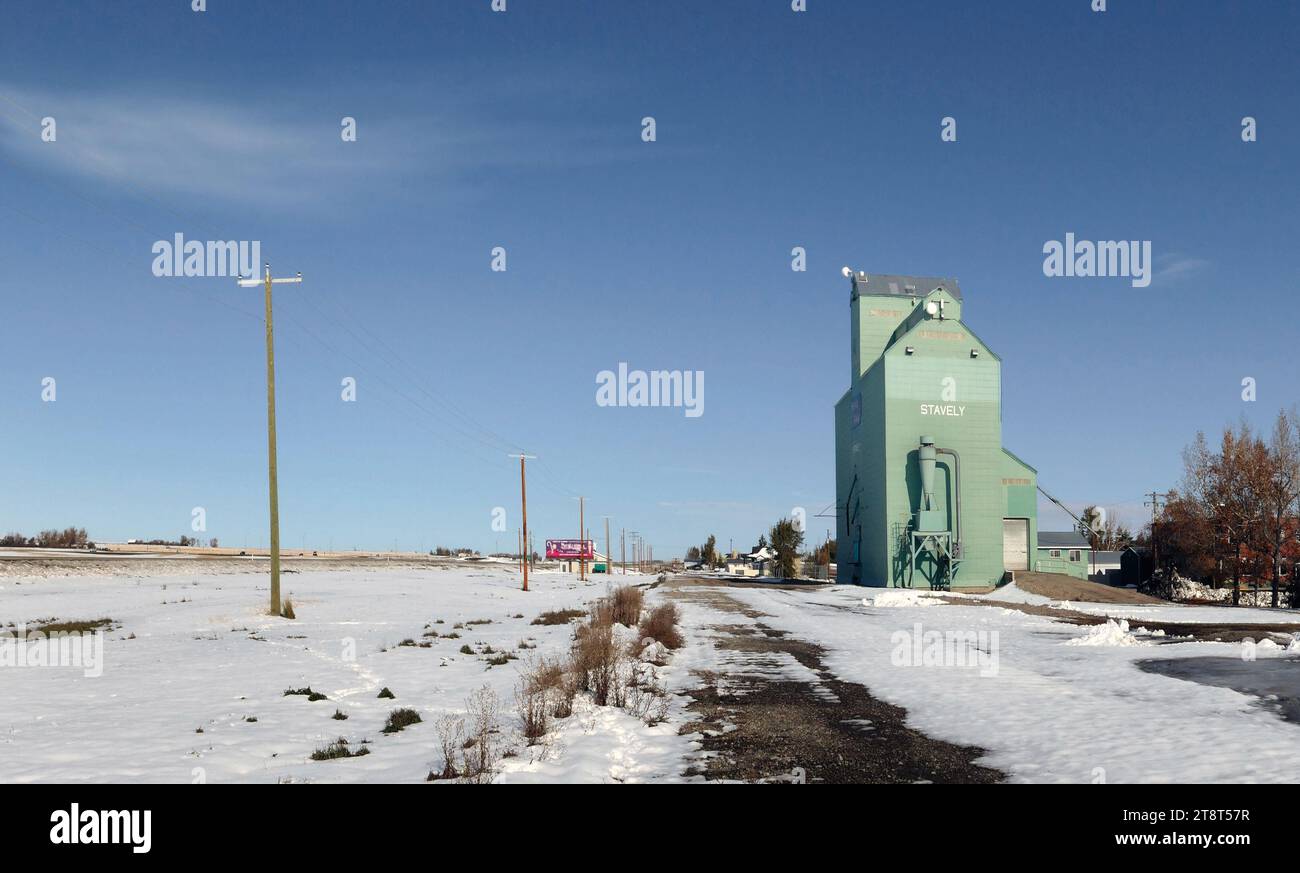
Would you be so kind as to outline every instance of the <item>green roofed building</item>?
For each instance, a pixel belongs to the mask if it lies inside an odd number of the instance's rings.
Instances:
[[[836,405],[837,558],[839,582],[876,586],[935,588],[986,588],[1000,583],[1006,570],[1028,570],[1037,556],[1037,471],[1001,446],[1001,360],[963,321],[963,298],[955,279],[869,274],[851,274],[851,377],[849,389]]]

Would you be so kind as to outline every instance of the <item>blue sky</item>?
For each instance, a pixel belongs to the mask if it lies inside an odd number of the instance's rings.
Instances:
[[[740,547],[799,505],[817,541],[834,520],[811,518],[834,500],[833,405],[849,384],[848,287],[838,268],[958,277],[968,322],[1004,359],[1004,440],[1065,501],[1111,504],[1136,517],[1145,491],[1177,485],[1182,445],[1242,417],[1266,427],[1279,408],[1296,402],[1297,170],[1300,14],[1292,3],[1112,2],[1098,15],[1087,1],[883,4],[813,0],[798,14],[783,0],[601,2],[511,0],[501,15],[486,0],[280,3],[210,0],[203,14],[183,2],[75,3],[11,2],[0,37],[0,410],[0,529],[81,525],[102,540],[189,534],[192,507],[206,509],[208,532],[227,545],[266,543],[264,358],[259,293],[222,278],[154,278],[151,245],[161,239],[257,239],[276,273],[304,272],[305,284],[279,289],[276,308],[281,510],[285,547],[512,548],[518,519],[518,446],[541,457],[529,467],[530,525],[538,539],[577,534],[577,494],[588,495],[588,523],[640,530],[664,557],[713,534]],[[1042,244],[1070,232],[1084,239],[1151,239],[1157,274],[1145,290],[1124,279],[1044,278]],[[635,368],[704,371],[706,412],[597,407],[595,375],[623,361]],[[941,117],[957,119],[958,142],[940,142]],[[808,271],[790,271],[791,247],[807,247]],[[1244,115],[1258,118],[1258,142],[1240,141]],[[40,142],[40,118],[56,118],[58,141]],[[509,532],[491,531],[492,507],[506,506]],[[492,247],[508,249],[508,271],[489,270]],[[340,140],[341,117],[357,119],[357,142]],[[657,142],[640,141],[642,117],[657,119]],[[340,401],[343,377],[357,379],[358,402]],[[57,378],[57,402],[40,401],[45,376]],[[1257,379],[1258,401],[1241,401],[1244,377]]]

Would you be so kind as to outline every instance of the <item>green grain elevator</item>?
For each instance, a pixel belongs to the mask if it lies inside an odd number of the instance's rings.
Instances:
[[[851,283],[851,386],[836,405],[837,574],[840,582],[873,586],[933,588],[986,588],[999,584],[1007,570],[1027,570],[1036,552],[1036,471],[1001,446],[1001,360],[964,324],[962,294],[955,279],[857,273],[845,269]]]

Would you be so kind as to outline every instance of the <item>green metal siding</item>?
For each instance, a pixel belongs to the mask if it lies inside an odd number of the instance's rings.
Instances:
[[[1089,553],[1085,550],[1081,550],[1080,560],[1076,562],[1068,560],[1070,550],[1066,548],[1061,548],[1061,555],[1058,559],[1050,556],[1050,548],[1039,548],[1034,564],[1034,569],[1039,572],[1057,573],[1065,574],[1084,581],[1088,580],[1091,559]]]
[[[917,303],[915,299],[893,296],[864,295],[854,299],[851,307],[852,327],[852,378],[855,382],[881,356],[894,332],[913,311]]]
[[[963,550],[955,585],[993,585],[1002,575],[1002,522],[1005,500],[1001,490],[1000,362],[956,322],[924,321],[897,341],[885,354],[887,386],[885,454],[894,469],[888,488],[888,519],[903,528],[922,497],[916,454],[921,435],[931,436],[938,447],[954,449],[961,456],[961,519],[956,518],[957,489],[953,487],[952,457],[940,455],[935,493],[952,529],[960,520]],[[904,585],[903,561],[896,561],[891,584]],[[972,360],[969,349],[980,348],[982,355]],[[959,413],[955,415],[931,414],[937,409]],[[902,547],[901,539],[895,540],[895,551]],[[914,347],[914,354],[907,355],[906,346]]]
[[[1003,575],[1003,518],[1029,518],[1029,557],[1032,562],[1037,533],[1035,473],[1003,450],[1001,439],[1001,360],[960,321],[962,303],[944,290],[915,298],[865,295],[851,299],[854,380],[836,407],[837,507],[841,582],[893,587],[907,584],[912,513],[920,506],[921,486],[917,455],[921,436],[932,437],[937,446],[959,452],[962,555],[953,584],[958,587],[985,587],[999,583]],[[936,508],[955,534],[957,501],[952,456],[939,455],[935,480]],[[943,319],[928,315],[923,307],[927,299],[944,300]],[[918,571],[911,584],[926,588],[931,582]],[[855,561],[854,544],[859,524],[862,540]],[[854,424],[854,405],[860,402],[860,421]],[[1006,483],[1027,478],[1030,484]]]
[[[837,561],[845,561],[847,572],[839,580],[856,584],[883,585],[885,578],[887,539],[883,523],[884,504],[881,498],[885,479],[883,444],[883,367],[878,366],[871,369],[837,405],[837,506]],[[854,403],[860,404],[856,423],[854,419]]]
[[[1037,490],[1036,471],[1004,448],[1002,456],[1002,481],[1005,497],[1004,518],[1028,518],[1029,559],[1031,568],[1036,555],[1034,546],[1037,542],[1038,533],[1036,516],[1037,504]]]

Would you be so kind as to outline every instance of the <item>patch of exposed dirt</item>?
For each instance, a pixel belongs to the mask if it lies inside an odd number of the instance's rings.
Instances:
[[[1169,602],[1128,589],[1078,579],[1064,574],[1015,571],[1015,586],[1026,592],[1059,601],[1063,600],[1094,603],[1163,604]]]
[[[716,589],[687,585],[670,585],[670,597],[755,619],[751,622],[711,626],[717,648],[743,658],[737,672],[723,674],[701,673],[702,687],[689,693],[694,702],[687,708],[697,717],[681,729],[683,733],[701,733],[708,758],[697,773],[709,779],[772,782],[872,783],[995,783],[1006,778],[1002,772],[975,764],[984,750],[937,740],[906,726],[906,710],[873,698],[865,686],[840,680],[823,664],[824,648],[755,621],[766,616]],[[817,676],[816,682],[779,678],[791,658]]]
[[[1131,626],[1164,631],[1168,643],[1188,640],[1205,641],[1239,642],[1248,638],[1256,640],[1269,635],[1277,635],[1289,638],[1295,633],[1300,633],[1300,624],[1270,623],[1193,623],[1153,621],[1141,618],[1127,618]],[[952,605],[997,607],[1048,618],[1070,624],[1088,626],[1104,624],[1108,619],[1118,620],[1124,616],[1112,617],[1047,606],[942,596],[941,600]],[[1171,605],[1166,601],[1155,601],[1160,604]]]

